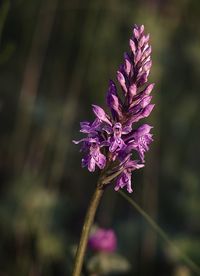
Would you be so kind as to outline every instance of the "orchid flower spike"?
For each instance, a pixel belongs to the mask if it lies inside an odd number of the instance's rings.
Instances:
[[[152,126],[145,123],[136,128],[136,122],[148,117],[155,106],[151,102],[152,96],[150,95],[155,85],[148,83],[148,78],[152,64],[151,57],[151,47],[149,44],[149,34],[144,34],[144,26],[133,25],[132,36],[129,42],[129,51],[124,54],[124,60],[117,72],[116,79],[118,83],[118,87],[122,90],[122,97],[119,97],[118,89],[116,83],[110,79],[106,100],[107,105],[110,110],[110,115],[105,112],[104,109],[94,104],[92,108],[95,118],[92,123],[86,121],[81,123],[81,127],[80,132],[84,133],[87,137],[77,141],[73,141],[75,144],[82,143],[82,149],[85,155],[82,159],[82,166],[87,167],[90,172],[94,172],[97,166],[101,170],[117,163],[120,171],[115,178],[115,191],[125,187],[130,194],[133,190],[131,184],[131,175],[134,170],[144,167],[145,159],[145,154],[149,149],[149,145],[153,140],[151,132]],[[139,160],[132,160],[133,153],[137,155]]]

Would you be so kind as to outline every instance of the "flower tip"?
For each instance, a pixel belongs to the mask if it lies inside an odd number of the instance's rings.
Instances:
[[[149,126],[151,125],[145,124],[141,125],[138,129],[138,131],[145,130],[145,133],[147,133],[151,127]]]
[[[124,59],[126,59],[130,60],[129,54],[126,52],[124,52]]]
[[[117,79],[118,81],[125,93],[127,93],[126,81],[124,76],[122,72],[118,70],[117,73]]]
[[[140,27],[136,24],[134,24],[133,29],[138,29]]]
[[[141,102],[140,104],[142,108],[144,108],[149,105],[150,102],[152,98],[152,96],[146,96]]]
[[[144,25],[139,25],[135,24],[133,28],[133,33],[135,38],[138,40],[140,36],[144,31]]]
[[[110,121],[108,116],[103,109],[104,108],[102,108],[98,106],[93,104],[92,107],[94,113],[99,120],[104,122],[110,125],[112,125],[112,123]]]
[[[120,71],[117,71],[117,78],[120,83],[125,83],[125,79],[123,75]]]
[[[114,189],[117,193],[119,190],[119,186],[115,186]]]
[[[73,140],[72,139],[72,143],[77,144],[79,143],[79,141]]]
[[[92,104],[92,109],[96,116],[100,119],[102,119],[99,117],[105,116],[105,114],[104,110],[100,107],[96,105]]]
[[[130,48],[134,55],[135,55],[136,51],[136,47],[135,42],[131,39],[130,38],[129,43]]]
[[[141,34],[144,30],[144,25],[142,25],[138,28],[140,29],[140,32]]]
[[[133,192],[132,188],[127,188],[128,193],[132,193]]]
[[[153,109],[155,105],[156,104],[149,104],[149,105],[145,107],[143,114],[144,117],[148,117]]]
[[[109,82],[109,86],[115,86],[115,85],[114,81],[110,79]]]
[[[92,107],[95,109],[100,107],[94,104],[92,104]]]
[[[155,83],[153,83],[148,85],[147,85],[145,89],[144,90],[145,94],[148,95],[151,93],[155,85]]]

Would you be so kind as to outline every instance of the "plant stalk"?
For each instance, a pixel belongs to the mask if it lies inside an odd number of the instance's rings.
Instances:
[[[93,223],[97,208],[98,208],[100,201],[104,191],[103,185],[100,184],[100,180],[93,195],[90,202],[85,218],[83,226],[81,235],[80,240],[76,254],[74,265],[74,269],[72,275],[73,276],[80,276],[81,274],[84,258],[88,242],[89,235],[91,227]]]

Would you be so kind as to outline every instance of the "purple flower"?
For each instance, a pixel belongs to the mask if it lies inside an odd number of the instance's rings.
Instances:
[[[145,152],[149,150],[149,144],[153,141],[152,134],[149,133],[152,127],[146,124],[145,124],[141,126],[129,137],[126,150],[127,152],[134,149],[135,150],[139,153],[139,156],[141,160],[141,162],[145,163],[144,156]]]
[[[124,169],[122,173],[118,176],[116,180],[115,191],[117,191],[121,188],[127,187],[127,191],[130,193],[134,192],[133,191],[131,185],[131,181],[132,171],[144,167],[144,164],[138,164],[136,160],[129,160],[123,165],[124,167]]]
[[[115,233],[112,229],[107,229],[99,228],[90,236],[88,245],[92,250],[102,252],[113,252],[116,250],[117,244],[117,239]]]
[[[91,123],[87,121],[81,122],[80,125],[81,127],[80,132],[92,135],[96,135],[100,125],[100,120],[98,119],[94,119],[96,120],[92,123]]]
[[[96,166],[102,169],[106,166],[110,168],[114,167],[118,164],[122,171],[116,178],[116,183],[115,188],[116,192],[120,188],[126,187],[128,192],[132,192],[131,181],[131,175],[133,170],[138,169],[144,166],[145,158],[145,154],[149,149],[149,145],[153,140],[150,131],[152,127],[146,124],[136,127],[135,123],[149,116],[155,105],[151,103],[152,98],[151,93],[155,84],[148,84],[148,78],[152,64],[151,57],[151,47],[149,44],[149,35],[144,33],[144,25],[139,26],[135,25],[133,29],[133,35],[129,41],[130,51],[124,54],[124,62],[118,68],[116,79],[122,91],[120,98],[117,87],[114,81],[110,80],[106,98],[107,105],[110,110],[110,115],[97,105],[93,105],[92,109],[96,119],[91,123],[86,121],[81,123],[81,128],[80,132],[84,133],[87,137],[73,143],[82,143],[82,151],[86,154],[82,160],[82,166],[87,167],[90,172],[94,171]],[[131,159],[133,153],[138,153],[141,164],[136,160]]]
[[[109,117],[102,108],[96,105],[93,105],[93,111],[97,118],[102,122],[104,122],[108,124],[108,125],[112,125],[112,124]]]
[[[95,167],[96,165],[101,169],[103,169],[105,167],[106,163],[106,158],[100,151],[101,144],[98,140],[97,138],[85,138],[78,141],[72,141],[76,144],[80,143],[81,142],[85,142],[84,146],[84,150],[87,151],[88,149],[88,152],[86,156],[82,159],[82,167],[88,167],[88,169],[90,172],[94,172],[95,171]]]
[[[105,130],[110,136],[108,140],[109,142],[109,151],[112,153],[116,151],[119,151],[126,147],[126,146],[123,139],[122,140],[122,136],[123,134],[127,134],[132,130],[128,127],[122,127],[122,124],[118,122],[114,124],[113,127],[107,126],[106,126],[102,129]]]

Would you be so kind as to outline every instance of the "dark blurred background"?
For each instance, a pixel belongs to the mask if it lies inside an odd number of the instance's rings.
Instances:
[[[73,260],[73,249],[78,241],[83,220],[89,200],[96,184],[98,173],[92,174],[80,167],[81,155],[77,147],[71,143],[72,139],[79,139],[79,120],[92,119],[91,104],[105,105],[105,96],[109,79],[115,79],[117,69],[123,58],[123,52],[128,49],[128,42],[133,24],[144,24],[146,32],[150,33],[153,50],[153,65],[150,80],[156,84],[153,94],[156,108],[147,122],[153,125],[154,142],[147,156],[145,169],[135,172],[133,178],[134,193],[131,195],[169,235],[174,243],[195,262],[200,266],[200,145],[200,14],[200,0],[194,0],[81,0],[0,0],[0,181],[0,276],[24,275],[33,276],[70,276]],[[107,189],[95,220],[99,226],[112,229],[116,232],[118,240],[118,253],[130,263],[131,268],[128,272],[114,275],[167,276],[188,276],[195,275],[191,268],[158,236],[136,211],[113,190],[113,185]]]

